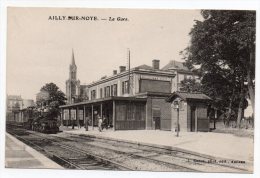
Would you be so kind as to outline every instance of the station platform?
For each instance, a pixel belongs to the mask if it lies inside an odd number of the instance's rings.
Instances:
[[[62,167],[34,149],[28,146],[11,135],[7,133],[6,132],[6,136],[5,157],[5,167],[8,168],[35,168],[39,169],[44,168],[44,169],[48,168],[57,169],[63,169],[63,167]]]
[[[254,142],[253,138],[242,137],[238,137],[231,134],[220,133],[204,132],[180,132],[179,137],[176,137],[176,133],[171,131],[153,130],[144,130],[118,131],[108,130],[104,129],[101,133],[95,126],[93,130],[91,126],[87,132],[84,127],[80,128],[76,127],[72,130],[71,127],[63,127],[59,128],[64,131],[62,132],[73,134],[79,134],[90,135],[95,137],[99,137],[117,140],[150,145],[163,147],[170,149],[178,149],[187,151],[191,152],[195,152],[202,155],[208,155],[216,158],[223,159],[221,158],[227,159],[243,161],[253,165],[254,151]]]

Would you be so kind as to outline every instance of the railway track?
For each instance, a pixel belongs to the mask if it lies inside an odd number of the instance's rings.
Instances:
[[[101,138],[97,138],[84,135],[85,136],[80,136],[72,134],[70,138],[78,142],[83,142],[84,145],[90,145],[101,148],[114,151],[119,153],[123,153],[128,155],[137,157],[141,159],[144,159],[155,162],[158,162],[162,164],[166,164],[178,166],[191,171],[208,172],[234,172],[247,173],[251,171],[247,169],[246,170],[245,166],[233,166],[223,162],[220,163],[216,161],[218,159],[209,156],[187,152],[179,150],[172,150],[151,146],[135,144],[123,141],[114,140]],[[228,161],[236,161],[234,160],[225,160]],[[65,138],[68,139],[68,134]],[[88,141],[86,144],[86,139]]]
[[[66,168],[72,169],[76,169],[99,170],[130,170],[132,169],[107,159],[87,152],[68,145],[56,142],[51,139],[47,138],[47,134],[45,138],[36,134],[31,134],[24,130],[14,130],[13,126],[10,132],[10,127],[7,128],[7,132],[14,136],[21,141],[29,145],[38,151],[42,153],[54,161]]]
[[[166,161],[167,158],[174,157],[174,159],[179,159],[181,163],[182,162],[186,162],[187,165],[189,163],[188,167],[190,168],[194,167],[194,169],[198,171],[205,171],[205,165],[206,165],[208,172],[216,171],[220,170],[224,168],[226,171],[237,172],[250,172],[250,170],[244,167],[248,166],[249,165],[242,164],[230,165],[229,163],[233,161],[234,162],[239,162],[239,160],[234,160],[221,158],[217,158],[210,156],[196,153],[188,152],[184,150],[176,150],[168,149],[160,147],[145,145],[141,145],[134,143],[130,143],[126,141],[123,141],[106,138],[89,136],[90,135],[80,135],[80,137],[78,135],[72,134],[71,133],[73,139],[79,138],[83,141],[86,139],[89,139],[93,141],[92,143],[96,143],[99,142],[105,147],[111,147],[111,146],[129,149],[130,148],[135,149],[138,156],[143,155],[145,156],[148,152],[149,158],[147,159],[155,158],[158,160],[159,156],[160,157],[164,159],[160,159]],[[194,162],[196,162],[196,165],[194,166]],[[103,144],[105,143],[106,145]]]
[[[209,157],[185,152],[178,150],[171,150],[148,146],[146,145],[140,145],[122,141],[117,141],[109,139],[91,137],[84,135],[85,136],[61,133],[56,135],[48,135],[44,134],[27,131],[25,133],[33,135],[39,139],[40,138],[68,151],[73,151],[78,154],[89,156],[90,159],[85,159],[84,156],[76,156],[65,159],[65,161],[72,163],[76,169],[100,169],[93,165],[85,164],[86,160],[96,159],[108,165],[111,164],[119,169],[114,169],[108,166],[104,165],[101,169],[124,170],[137,170],[160,171],[176,171],[209,172],[232,172],[247,173],[251,171],[241,166],[232,166],[228,164],[220,164],[213,161],[212,157]]]

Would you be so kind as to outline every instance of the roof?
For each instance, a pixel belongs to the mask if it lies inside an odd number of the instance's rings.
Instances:
[[[144,64],[142,65],[141,65],[137,67],[134,68],[137,69],[142,69],[149,70],[153,70],[153,67],[149,66],[145,64]]]
[[[184,64],[184,62],[174,61],[176,60],[170,60],[168,64],[163,67],[162,70],[179,70],[186,71],[190,71]]]
[[[173,93],[172,94],[172,95],[166,99],[169,102],[173,101],[176,97],[179,97],[183,99],[184,100],[202,100],[206,101],[213,100],[210,97],[202,93],[197,93],[199,92],[195,93],[181,92],[175,92]]]
[[[96,104],[104,102],[117,100],[118,101],[138,101],[145,102],[146,100],[146,98],[138,97],[125,97],[113,96],[109,96],[111,97],[103,98],[102,98],[91,100],[75,103],[63,105],[59,106],[59,108],[72,108],[74,107],[87,105],[91,106],[91,104]]]
[[[8,95],[7,98],[9,100],[22,100],[21,95]]]
[[[172,94],[170,93],[156,92],[146,92],[142,93],[139,93],[135,95],[138,97],[148,97],[149,96],[162,97],[166,98],[170,96]]]
[[[136,73],[141,74],[148,74],[162,76],[173,77],[177,74],[174,74],[172,71],[156,70],[152,68],[153,69],[148,69],[151,66],[146,65],[143,65],[133,68],[130,70],[130,74]],[[101,83],[105,83],[105,82],[109,81],[125,76],[129,75],[129,70],[126,70],[126,71],[119,73],[115,75],[110,76],[106,78],[95,81],[89,84],[88,83],[88,87],[93,87],[91,86],[97,85]],[[147,69],[143,69],[146,68],[148,68]]]

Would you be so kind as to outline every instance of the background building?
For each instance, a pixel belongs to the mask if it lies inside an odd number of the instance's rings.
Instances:
[[[13,121],[22,122],[22,118],[21,111],[22,110],[28,107],[31,107],[35,105],[34,100],[30,99],[22,99],[21,95],[7,95],[7,105],[6,120],[9,121]]]
[[[199,77],[196,75],[190,70],[185,66],[183,62],[176,61],[174,60],[170,60],[168,64],[163,67],[162,70],[171,71],[175,73],[176,75],[176,77],[174,79],[172,88],[172,92],[176,91],[180,91],[181,87],[181,82],[185,79],[196,79],[194,80],[199,81]]]

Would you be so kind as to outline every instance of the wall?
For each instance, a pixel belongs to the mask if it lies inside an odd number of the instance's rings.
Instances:
[[[34,106],[34,101],[29,99],[23,99],[23,104],[21,109],[23,109],[29,107]]]
[[[171,130],[171,104],[165,101],[165,97],[160,98],[156,97],[154,98],[152,98],[152,109],[155,108],[159,108],[161,112],[160,122],[161,130]],[[153,121],[153,128],[155,128],[155,127],[154,123],[155,124]],[[153,120],[153,115],[152,118]]]
[[[187,131],[191,131],[191,105],[189,104],[187,104]]]
[[[191,107],[194,106],[196,107],[195,116],[197,119],[195,119],[195,123],[196,121],[197,120],[197,123],[194,125],[197,125],[197,131],[209,131],[209,118],[207,116],[207,105],[205,103],[197,102],[188,102],[187,111],[187,117],[188,115],[187,122],[187,130],[190,131],[191,131]],[[195,128],[196,130],[196,127]]]
[[[154,124],[153,126],[152,113],[152,98],[150,97],[147,98],[146,107],[146,130],[151,130],[155,128],[153,128]]]
[[[209,118],[207,116],[207,105],[203,104],[199,104],[197,107],[197,130],[200,131],[209,131]]]
[[[146,116],[145,109],[145,102],[121,101],[116,101],[116,108],[115,113],[116,111],[115,119],[116,117],[115,124],[115,130],[134,130],[145,129],[145,120]]]
[[[180,107],[179,112],[179,119],[180,131],[188,131],[188,127],[187,116],[188,116],[187,109],[187,103],[186,101],[182,101],[182,107]],[[175,109],[172,107],[171,106],[172,119],[171,130],[174,131],[175,131],[175,128],[177,128],[177,109]]]
[[[190,79],[188,78],[195,79],[196,79],[197,82],[199,82],[198,76],[196,76],[192,74],[189,73],[191,72],[184,73],[186,72],[179,73],[181,72],[176,71],[176,76],[177,77],[173,78],[172,88],[172,92],[179,91],[179,90],[181,86],[180,83],[181,85],[181,80],[182,82],[185,78]]]
[[[99,99],[100,97],[100,88],[103,88],[103,97],[104,95],[104,87],[109,86],[116,84],[117,84],[117,96],[133,96],[139,93],[140,93],[140,80],[142,79],[156,81],[156,80],[161,81],[170,82],[170,88],[171,88],[173,77],[161,76],[158,74],[146,74],[132,73],[131,76],[130,81],[131,89],[131,93],[129,94],[122,94],[122,83],[123,81],[127,81],[129,80],[129,76],[127,75],[123,76],[119,76],[112,80],[101,82],[92,86],[90,85],[88,93],[89,98],[91,96],[91,92],[92,90],[96,90],[96,99]],[[171,89],[168,90],[166,91],[171,92]]]
[[[99,99],[100,97],[100,88],[102,88],[103,92],[103,98],[104,96],[104,88],[108,86],[110,86],[116,84],[117,84],[117,96],[127,96],[127,94],[123,95],[122,94],[122,82],[125,81],[129,80],[129,77],[127,76],[122,76],[124,77],[117,78],[110,81],[109,81],[99,84],[89,87],[88,92],[89,99],[93,99],[91,97],[91,92],[92,90],[96,90],[96,99]],[[110,90],[111,92],[111,89]]]
[[[170,81],[166,81],[152,80],[144,79],[140,79],[139,86],[140,84],[140,91],[139,91],[140,93],[149,92],[155,92],[170,93],[171,91],[171,85]]]
[[[153,119],[153,109],[159,109],[161,113],[160,120],[161,118],[160,126],[161,124],[161,130],[171,130],[171,104],[165,101],[165,97],[154,97],[150,96],[147,98],[146,107],[146,130],[154,130],[155,128],[155,122]]]

